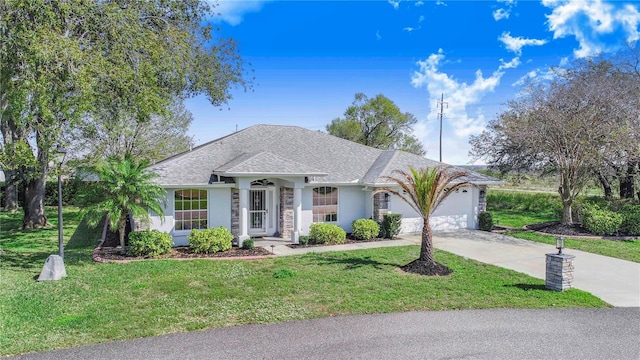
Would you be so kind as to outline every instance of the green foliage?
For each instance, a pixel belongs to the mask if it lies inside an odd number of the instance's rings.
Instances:
[[[105,213],[112,229],[118,229],[121,245],[124,250],[124,235],[125,223],[129,214],[138,217],[149,219],[149,210],[160,216],[163,216],[163,208],[161,204],[165,199],[165,190],[152,181],[157,175],[147,170],[148,162],[144,160],[138,161],[129,157],[122,158],[111,157],[106,161],[102,162],[96,167],[95,172],[101,179],[93,186],[85,188],[79,199],[84,208],[82,214],[90,226],[97,226],[103,217]]]
[[[334,224],[324,223],[314,223],[310,225],[309,237],[312,242],[316,244],[343,244],[346,240],[346,233],[343,229],[338,226]]]
[[[480,230],[487,231],[491,231],[493,228],[493,221],[491,213],[487,211],[482,211],[478,216],[478,226]]]
[[[278,270],[274,272],[273,277],[279,279],[292,278],[298,275],[295,271],[285,268],[281,269],[278,269]]]
[[[562,210],[562,205],[561,200],[558,194],[546,193],[517,192],[509,191],[500,191],[492,190],[487,192],[487,204],[491,206],[492,209],[505,209],[523,211],[546,212],[550,210],[557,209]]]
[[[299,244],[302,245],[307,245],[309,242],[309,236],[307,235],[303,235],[299,236]]]
[[[159,231],[154,229],[154,230],[133,231],[129,235],[129,246],[127,250],[127,254],[134,256],[149,256],[153,257],[169,253],[171,250],[173,241],[171,235],[168,233]]]
[[[640,235],[640,205],[636,204],[625,204],[621,209],[621,214],[623,217],[623,221],[620,228],[621,232],[622,232],[628,235],[633,235],[635,236]]]
[[[368,240],[378,236],[380,231],[380,227],[376,221],[369,219],[357,219],[352,222],[352,229],[351,236],[358,240]]]
[[[379,236],[383,238],[393,239],[397,235],[398,235],[401,229],[402,218],[402,214],[395,214],[387,214],[383,215],[383,219],[380,225],[380,232]]]
[[[364,93],[357,93],[353,102],[344,113],[344,119],[340,118],[334,119],[326,128],[329,134],[369,146],[381,149],[398,149],[406,151],[422,156],[426,153],[420,141],[412,135],[412,126],[417,123],[416,117],[409,113],[403,113],[394,102],[381,94],[369,99]]]
[[[254,240],[252,239],[247,239],[242,242],[242,249],[249,250],[254,249],[255,245]]]
[[[582,226],[591,232],[598,235],[613,235],[618,232],[623,222],[623,215],[607,209],[602,209],[598,206],[594,204],[584,204],[582,210]]]
[[[189,246],[194,253],[210,253],[226,251],[231,249],[233,236],[227,228],[220,226],[220,227],[201,230],[191,230],[191,231],[188,237]]]

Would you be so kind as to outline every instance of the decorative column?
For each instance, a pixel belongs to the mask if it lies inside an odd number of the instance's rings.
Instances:
[[[294,222],[294,226],[291,239],[294,244],[299,244],[299,237],[301,233],[301,229],[302,205],[302,189],[296,186],[293,190],[293,202]]]
[[[576,256],[565,254],[558,254],[555,253],[551,254],[546,254],[546,280],[545,287],[548,289],[558,291],[563,291],[573,287],[573,273],[574,267],[573,262]]]
[[[238,237],[238,246],[242,248],[243,241],[250,238],[248,234],[248,209],[249,189],[239,189],[239,201],[240,229],[240,233]]]

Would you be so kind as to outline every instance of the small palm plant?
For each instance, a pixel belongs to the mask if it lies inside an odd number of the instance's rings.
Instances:
[[[435,262],[430,221],[430,217],[437,208],[447,197],[458,189],[469,184],[467,181],[458,181],[467,175],[464,171],[454,171],[451,167],[438,167],[415,170],[412,166],[408,172],[397,170],[390,176],[380,177],[398,186],[391,186],[378,189],[374,193],[388,192],[400,198],[413,208],[423,218],[420,258],[404,266],[402,270],[428,275],[443,275],[452,272],[448,268]]]
[[[127,217],[130,213],[135,217],[143,217],[149,220],[149,210],[163,217],[163,202],[165,198],[165,190],[152,181],[156,175],[145,168],[150,164],[147,160],[137,161],[127,155],[126,157],[111,157],[96,166],[95,171],[100,179],[91,189],[84,193],[82,197],[84,208],[82,215],[88,225],[94,227],[98,225],[105,215],[112,229],[117,229],[123,255],[125,251],[125,233]]]

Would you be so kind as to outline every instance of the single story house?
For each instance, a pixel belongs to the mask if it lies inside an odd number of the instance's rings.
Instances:
[[[187,236],[191,230],[223,226],[230,230],[239,244],[250,237],[273,236],[285,238],[297,243],[299,236],[308,234],[310,225],[315,222],[335,223],[350,233],[352,221],[361,218],[380,219],[384,213],[399,213],[403,215],[401,233],[421,232],[422,218],[400,199],[385,193],[373,194],[374,189],[390,184],[381,181],[380,177],[391,175],[393,170],[439,166],[444,164],[399,150],[380,150],[319,132],[295,126],[256,125],[199,146],[151,165],[150,169],[158,175],[157,182],[167,190],[164,220],[152,213],[150,224],[137,224],[136,228],[147,227],[170,233],[176,246],[187,244]],[[433,229],[477,228],[477,214],[485,209],[486,185],[499,184],[499,180],[467,170],[470,185],[449,196],[436,211],[432,219]]]

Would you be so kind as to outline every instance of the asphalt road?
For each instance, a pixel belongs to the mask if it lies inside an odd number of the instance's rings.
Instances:
[[[99,344],[89,346],[22,355],[15,359],[421,359],[640,359],[640,308],[617,308],[611,309],[523,310],[500,309],[461,311],[417,312],[371,315],[345,316],[274,324],[241,326]]]

